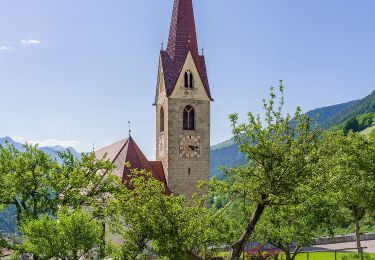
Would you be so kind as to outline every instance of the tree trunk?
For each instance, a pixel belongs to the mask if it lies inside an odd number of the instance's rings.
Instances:
[[[264,210],[265,206],[264,204],[257,204],[256,208],[252,215],[248,224],[245,230],[238,241],[236,241],[234,245],[232,247],[232,251],[231,260],[239,260],[242,252],[243,252],[246,241],[247,242],[251,235],[254,230],[255,226],[258,221]]]
[[[292,260],[296,259],[295,258],[302,250],[303,249],[302,246],[298,245],[296,245],[296,247],[292,254],[291,259]]]
[[[286,257],[286,260],[291,260],[291,258],[292,260],[291,255],[289,250],[285,250],[284,252]]]
[[[361,246],[360,231],[360,213],[358,208],[355,208],[354,211],[355,229],[356,241],[358,254],[360,255],[361,259],[362,260],[363,260],[363,251]]]
[[[198,256],[193,253],[189,253],[188,255],[188,259],[191,260],[202,260],[204,259]]]
[[[102,223],[102,227],[101,242],[99,246],[99,256],[101,259],[105,259],[106,253],[105,249],[106,247],[106,239],[105,241],[106,237],[105,236],[106,232],[106,228],[105,223]]]

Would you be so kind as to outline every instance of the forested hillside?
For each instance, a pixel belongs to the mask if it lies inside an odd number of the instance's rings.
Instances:
[[[375,122],[375,112],[369,112],[371,113],[367,113],[353,117],[350,118],[339,124],[328,129],[328,131],[330,131],[343,130],[345,134],[347,133],[351,130],[355,132],[359,132],[364,131],[364,130],[373,126]]]
[[[211,158],[210,173],[211,177],[216,176],[221,179],[224,177],[224,172],[219,169],[222,166],[229,167],[233,167],[240,164],[245,164],[247,160],[243,154],[239,151],[237,146],[232,139],[222,143],[218,144],[212,147],[211,148]]]
[[[359,117],[362,115],[375,112],[375,90],[370,95],[360,100],[356,100],[341,104],[315,109],[306,113],[309,117],[317,119],[319,125],[325,130],[336,127],[343,129],[347,120],[358,117],[359,122],[363,125],[356,131],[361,131],[370,126],[367,121],[367,126],[365,120],[369,118]],[[232,139],[225,142],[215,145],[211,147],[211,158],[210,175],[213,176],[223,177],[223,172],[218,169],[222,166],[227,167],[232,167],[239,164],[245,164],[247,161],[245,157],[238,150],[237,146]]]
[[[367,113],[371,112],[375,112],[375,90],[370,95],[362,99],[342,104],[318,109],[308,112],[307,115],[314,118],[319,114],[318,123],[323,129],[327,129],[334,126],[338,125],[351,118]]]

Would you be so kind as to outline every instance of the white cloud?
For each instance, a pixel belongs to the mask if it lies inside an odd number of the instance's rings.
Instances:
[[[72,148],[77,148],[80,144],[80,142],[76,140],[66,140],[52,139],[48,139],[46,140],[42,140],[26,141],[29,143],[34,144],[38,144],[40,148],[41,147],[47,147],[60,146],[65,148],[74,147]]]
[[[13,49],[12,47],[8,46],[0,46],[0,51],[5,51]]]
[[[26,40],[21,40],[21,44],[26,46],[27,45],[37,45],[41,43],[41,42],[42,41],[33,39],[30,39]]]
[[[17,142],[19,143],[23,143],[27,140],[23,137],[21,136],[12,136],[12,139]]]

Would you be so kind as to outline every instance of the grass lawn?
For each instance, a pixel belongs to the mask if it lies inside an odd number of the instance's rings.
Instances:
[[[341,260],[345,259],[348,260],[353,259],[353,258],[356,254],[357,253],[337,252],[335,259],[335,253],[333,252],[315,252],[313,253],[302,253],[298,255],[295,259],[296,260]],[[367,254],[369,258],[364,258],[367,259],[373,259],[375,260],[375,254]],[[281,259],[285,259],[285,256],[281,258]]]
[[[364,136],[369,136],[371,132],[375,129],[375,125],[370,127],[369,127],[362,131],[361,134],[366,135]]]
[[[353,257],[357,254],[355,253],[341,252],[337,252],[336,257],[336,259],[335,258],[335,253],[333,252],[310,252],[309,254],[305,253],[302,253],[298,255],[295,259],[296,260],[348,260],[354,259]],[[367,254],[368,256],[363,259],[367,260],[375,260],[375,254]],[[222,257],[225,259],[229,259],[229,253],[219,253],[218,256]],[[285,254],[278,258],[281,260],[285,259]]]

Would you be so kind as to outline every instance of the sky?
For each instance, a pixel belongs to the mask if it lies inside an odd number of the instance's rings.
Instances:
[[[155,155],[155,109],[152,105],[154,101],[159,53],[163,40],[166,46],[173,4],[173,0],[0,0],[0,137],[10,136],[21,142],[37,142],[43,145],[72,146],[82,152],[98,149],[128,136],[128,121],[131,121],[133,137],[149,159]],[[211,143],[215,144],[230,139],[231,133],[228,115],[237,111],[245,121],[247,112],[262,113],[262,99],[267,97],[270,86],[277,86],[280,79],[284,80],[286,105],[285,112],[293,113],[296,106],[301,106],[304,111],[361,98],[371,93],[375,88],[375,1],[371,0],[194,0],[194,4],[199,48],[204,48],[211,90],[213,97],[211,120]]]

